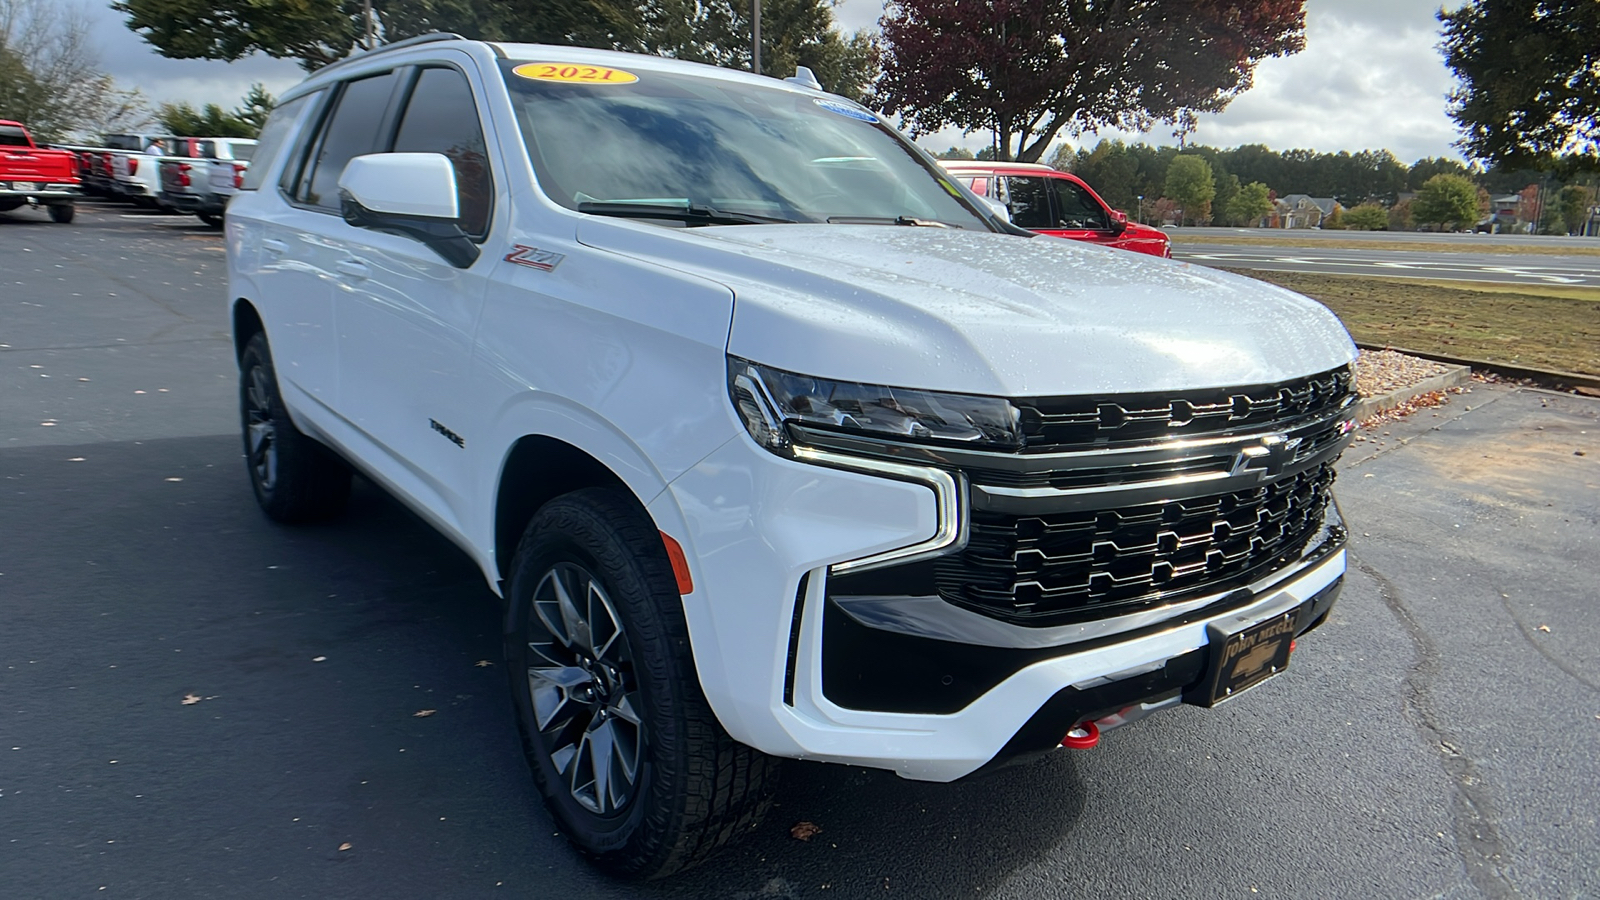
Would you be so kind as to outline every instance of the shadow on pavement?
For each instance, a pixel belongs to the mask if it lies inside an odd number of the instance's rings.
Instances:
[[[527,773],[514,729],[501,659],[498,605],[470,559],[380,491],[360,480],[346,516],[329,525],[287,529],[268,522],[254,505],[234,435],[0,450],[0,654],[8,703],[3,731],[8,839],[0,860],[17,897],[94,893],[101,885],[135,896],[481,896],[496,886],[576,897],[884,896],[967,896],[1044,852],[1072,828],[1080,807],[1076,771],[1065,756],[958,785],[916,784],[877,772],[814,764],[790,765],[768,822],[703,868],[652,886],[625,884],[596,874],[557,836]],[[788,829],[803,819],[823,829],[807,843],[793,839]]]

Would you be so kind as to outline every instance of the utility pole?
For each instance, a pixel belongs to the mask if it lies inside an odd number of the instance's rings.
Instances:
[[[761,0],[752,0],[753,11],[752,16],[752,72],[760,75],[762,71],[761,54]]]
[[[365,40],[365,49],[371,51],[374,47],[374,29],[373,14],[371,0],[363,0]]]

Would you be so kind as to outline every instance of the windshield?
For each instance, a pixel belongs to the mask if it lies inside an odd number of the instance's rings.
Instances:
[[[703,77],[647,71],[632,73],[574,65],[505,61],[501,65],[541,186],[556,202],[574,210],[626,216],[626,205],[694,209],[680,224],[747,224],[774,221],[940,225],[978,230],[994,230],[948,178],[877,117],[845,101]],[[566,69],[611,73],[609,80],[557,80]]]

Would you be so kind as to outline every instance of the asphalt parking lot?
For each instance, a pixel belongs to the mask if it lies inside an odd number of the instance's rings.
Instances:
[[[767,822],[705,867],[659,884],[632,886],[595,874],[554,833],[520,757],[500,655],[497,603],[463,555],[381,492],[360,482],[348,516],[330,525],[292,530],[270,524],[255,508],[240,458],[221,237],[193,220],[85,204],[74,226],[51,225],[41,211],[0,215],[0,898],[533,897],[594,898],[1591,897],[1600,892],[1600,400],[1482,384],[1445,407],[1379,428],[1345,457],[1338,495],[1354,530],[1349,584],[1327,625],[1303,640],[1288,672],[1215,712],[1185,708],[1110,732],[1095,751],[1061,751],[1038,764],[955,785],[920,784],[846,767],[792,764]],[[822,829],[807,842],[789,836],[802,820]]]

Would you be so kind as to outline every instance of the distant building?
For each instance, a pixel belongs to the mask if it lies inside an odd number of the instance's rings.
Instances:
[[[1305,194],[1288,194],[1277,198],[1274,202],[1275,208],[1272,218],[1272,227],[1287,228],[1320,228],[1324,220],[1337,210],[1342,212],[1344,208],[1335,198],[1315,198]]]

